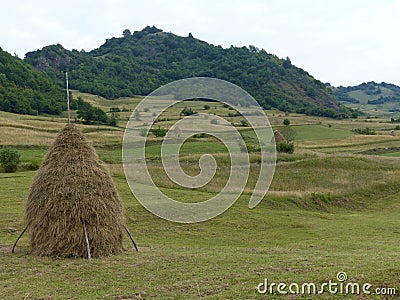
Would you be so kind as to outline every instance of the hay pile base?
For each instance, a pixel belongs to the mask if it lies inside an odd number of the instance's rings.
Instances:
[[[115,186],[112,179],[104,165],[99,159],[94,149],[74,124],[68,124],[59,133],[36,176],[30,191],[26,208],[26,219],[32,254],[44,256],[61,257],[88,257],[86,246],[84,226],[86,229],[92,257],[108,256],[123,251],[124,212]]]

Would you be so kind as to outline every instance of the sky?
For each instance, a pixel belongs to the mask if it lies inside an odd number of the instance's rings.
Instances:
[[[348,86],[370,81],[392,83],[400,85],[400,0],[223,0],[140,0],[99,0],[95,1],[81,0],[58,1],[52,0],[31,0],[11,1],[2,1],[2,8],[0,20],[0,48],[23,58],[26,52],[37,50],[51,44],[62,44],[65,48],[89,51],[100,46],[108,38],[122,36],[123,29],[140,30],[149,25],[186,37],[190,31],[195,38],[223,47],[254,45],[281,58],[289,57],[293,64],[304,69],[316,78],[324,82],[328,82],[335,86]]]

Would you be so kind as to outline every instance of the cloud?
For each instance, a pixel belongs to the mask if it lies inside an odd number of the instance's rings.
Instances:
[[[16,52],[22,57],[26,52],[41,48],[49,44],[60,43],[67,48],[90,50],[99,46],[108,38],[121,35],[124,29],[139,30],[148,25],[154,25],[166,31],[186,36],[190,31],[195,37],[217,45],[228,46],[255,45],[281,57],[289,56],[293,63],[303,68],[319,79],[338,85],[356,84],[370,80],[391,82],[400,84],[397,74],[400,64],[396,58],[400,50],[400,42],[397,38],[400,32],[400,20],[397,15],[400,10],[400,0],[382,0],[378,2],[370,0],[341,0],[331,1],[309,0],[263,0],[181,1],[177,0],[161,1],[100,0],[95,2],[86,0],[72,0],[65,2],[49,0],[38,1],[28,0],[22,3],[17,1],[3,3],[1,9],[5,12],[0,20],[0,29],[1,47],[11,53]]]

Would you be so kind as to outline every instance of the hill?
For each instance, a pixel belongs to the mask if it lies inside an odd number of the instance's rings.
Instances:
[[[289,58],[281,59],[254,46],[222,48],[196,39],[190,34],[186,37],[178,36],[153,27],[147,27],[141,31],[137,31],[132,34],[129,30],[124,30],[123,37],[107,39],[103,45],[89,52],[65,49],[61,44],[48,46],[40,50],[27,53],[24,61],[52,77],[62,81],[64,72],[68,70],[71,75],[71,87],[79,91],[100,95],[109,99],[138,95],[145,95],[164,84],[179,79],[196,76],[213,77],[227,80],[238,85],[251,93],[266,110],[272,107],[285,111],[340,118],[355,116],[357,113],[340,104],[333,95],[331,90],[300,68],[293,66]]]
[[[63,89],[50,79],[46,73],[39,72],[32,67],[21,60],[4,51],[0,47],[0,110],[10,112],[22,114],[36,114],[45,113],[57,115],[66,109],[65,100],[65,95]]]
[[[343,103],[352,108],[359,109],[369,114],[382,116],[400,112],[399,103],[400,105],[400,87],[393,84],[389,84],[384,82],[378,83],[372,81],[367,83],[363,83],[359,85],[346,87],[341,86],[333,89],[334,95]]]

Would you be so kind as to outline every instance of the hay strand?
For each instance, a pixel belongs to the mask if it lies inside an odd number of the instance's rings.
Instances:
[[[85,237],[82,233],[82,221],[86,226],[86,231],[91,252],[93,258],[115,254],[123,251],[124,212],[117,190],[109,173],[98,157],[94,149],[74,124],[67,124],[59,133],[54,143],[47,154],[41,167],[36,175],[29,194],[26,209],[26,221],[30,241],[31,253],[35,255],[58,257],[87,257],[87,253]]]

